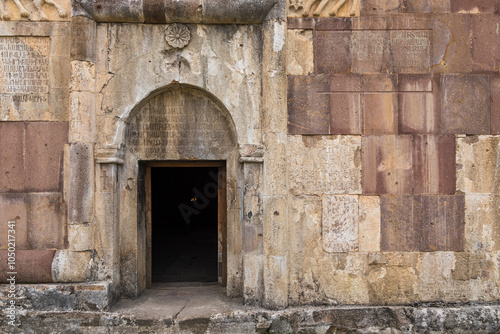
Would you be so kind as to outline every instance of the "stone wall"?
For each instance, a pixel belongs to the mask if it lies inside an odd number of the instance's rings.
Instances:
[[[97,303],[76,300],[69,308],[105,309],[113,299],[139,296],[145,288],[146,269],[142,163],[149,160],[227,160],[227,296],[244,298],[245,303],[277,309],[295,305],[382,304],[498,302],[500,295],[500,8],[497,1],[414,0],[362,1],[295,0],[235,1],[233,7],[217,0],[195,1],[132,1],[117,0],[113,2],[59,0],[60,8],[46,4],[39,12],[29,0],[25,12],[10,2],[2,10],[0,25],[0,243],[0,279],[5,279],[8,246],[6,224],[16,222],[18,283],[35,283],[19,289],[45,298],[53,292],[98,299]],[[179,123],[170,133],[191,133],[199,137],[166,139],[168,132],[156,134],[160,148],[137,146],[140,122],[167,124],[176,117],[148,114],[152,105],[160,111],[174,109],[175,99],[181,99],[188,111],[176,109],[188,122],[198,114],[216,121],[190,130]],[[190,37],[182,48],[169,44],[166,30],[174,22],[182,22]]]
[[[361,1],[360,17],[334,17],[323,12],[307,16],[291,9],[288,19],[288,154],[289,204],[290,304],[401,304],[432,301],[454,302],[495,301],[499,298],[499,266],[498,157],[500,150],[498,120],[500,108],[499,89],[500,43],[498,6],[495,2],[435,1],[410,1]]]

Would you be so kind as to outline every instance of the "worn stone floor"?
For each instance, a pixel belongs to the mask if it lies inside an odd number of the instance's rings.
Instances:
[[[225,296],[225,288],[215,283],[159,283],[153,284],[153,288],[145,291],[139,298],[134,300],[128,299],[122,299],[110,309],[110,312],[114,312],[133,316],[144,319],[172,319],[174,322],[188,319],[208,317],[218,314],[239,311],[251,311],[252,307],[243,305],[242,299],[230,299]]]

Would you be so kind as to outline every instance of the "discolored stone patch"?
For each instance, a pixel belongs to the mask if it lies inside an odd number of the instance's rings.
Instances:
[[[327,252],[343,252],[356,251],[358,248],[358,196],[345,195],[339,196],[329,196],[323,197],[323,212],[322,227],[323,249]]]
[[[442,133],[447,134],[490,134],[490,79],[489,75],[473,74],[445,74],[442,79],[441,85],[442,85],[441,97],[442,101],[441,114],[441,121]]]

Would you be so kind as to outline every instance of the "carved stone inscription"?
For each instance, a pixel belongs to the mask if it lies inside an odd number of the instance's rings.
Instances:
[[[136,111],[131,117],[127,129],[127,147],[140,158],[144,160],[226,159],[228,154],[235,146],[230,124],[224,113],[217,104],[196,90],[178,88],[161,94],[153,98]]]
[[[0,37],[0,115],[7,115],[13,111],[48,109],[49,80],[48,74],[49,58],[50,38],[46,37]]]
[[[351,42],[351,49],[353,60],[353,72],[358,73],[388,72],[395,73],[417,73],[428,72],[430,67],[430,32],[426,30],[403,30],[381,31],[363,31],[353,31]]]

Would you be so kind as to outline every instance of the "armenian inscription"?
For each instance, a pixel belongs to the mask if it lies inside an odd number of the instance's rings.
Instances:
[[[48,109],[49,80],[48,74],[50,39],[47,37],[0,37],[0,117],[3,118],[11,113],[29,109],[33,110]]]
[[[383,72],[402,73],[417,73],[428,72],[430,67],[430,32],[426,30],[403,30],[381,31],[361,31],[353,31],[351,41],[351,50],[353,57],[353,71],[357,73]]]
[[[127,144],[131,151],[143,159],[153,160],[158,159],[225,159],[227,155],[234,147],[234,141],[228,119],[215,103],[195,90],[187,90],[183,89],[166,92],[150,100],[132,116],[127,128]]]

